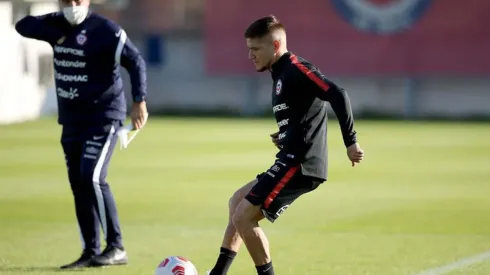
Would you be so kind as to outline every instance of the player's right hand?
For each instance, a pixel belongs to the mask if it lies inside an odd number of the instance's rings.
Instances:
[[[279,131],[270,135],[272,141],[275,146],[280,149],[279,144],[279,134],[280,132]]]
[[[355,163],[360,163],[363,159],[364,155],[364,151],[361,148],[358,143],[355,143],[347,148],[347,154],[352,164],[352,168],[353,167],[357,164]]]

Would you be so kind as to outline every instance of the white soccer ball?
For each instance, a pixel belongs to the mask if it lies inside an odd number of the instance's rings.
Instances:
[[[199,275],[195,267],[192,262],[185,258],[180,256],[171,256],[164,259],[158,266],[155,271],[155,275]]]

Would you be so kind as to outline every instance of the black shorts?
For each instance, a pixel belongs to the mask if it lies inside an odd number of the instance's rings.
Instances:
[[[277,159],[273,166],[263,173],[257,176],[258,181],[251,190],[245,197],[252,205],[260,205],[264,215],[270,222],[274,222],[299,196],[314,190],[324,181],[322,180],[302,175],[300,165],[289,165]]]

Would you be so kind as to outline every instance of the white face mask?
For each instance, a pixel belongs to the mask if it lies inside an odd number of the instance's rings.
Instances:
[[[88,6],[75,6],[71,7],[67,7],[63,8],[63,13],[65,18],[69,23],[73,25],[77,25],[83,22],[85,19],[89,11]]]

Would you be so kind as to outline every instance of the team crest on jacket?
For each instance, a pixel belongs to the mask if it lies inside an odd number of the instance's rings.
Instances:
[[[84,45],[87,41],[86,31],[84,30],[78,35],[77,35],[76,39],[78,44],[80,45]]]
[[[277,82],[275,90],[277,96],[278,95],[281,93],[282,87],[282,81],[280,78]]]
[[[379,34],[391,34],[407,30],[425,14],[429,8],[432,0],[330,0],[333,4],[336,11],[348,22],[361,31]]]

